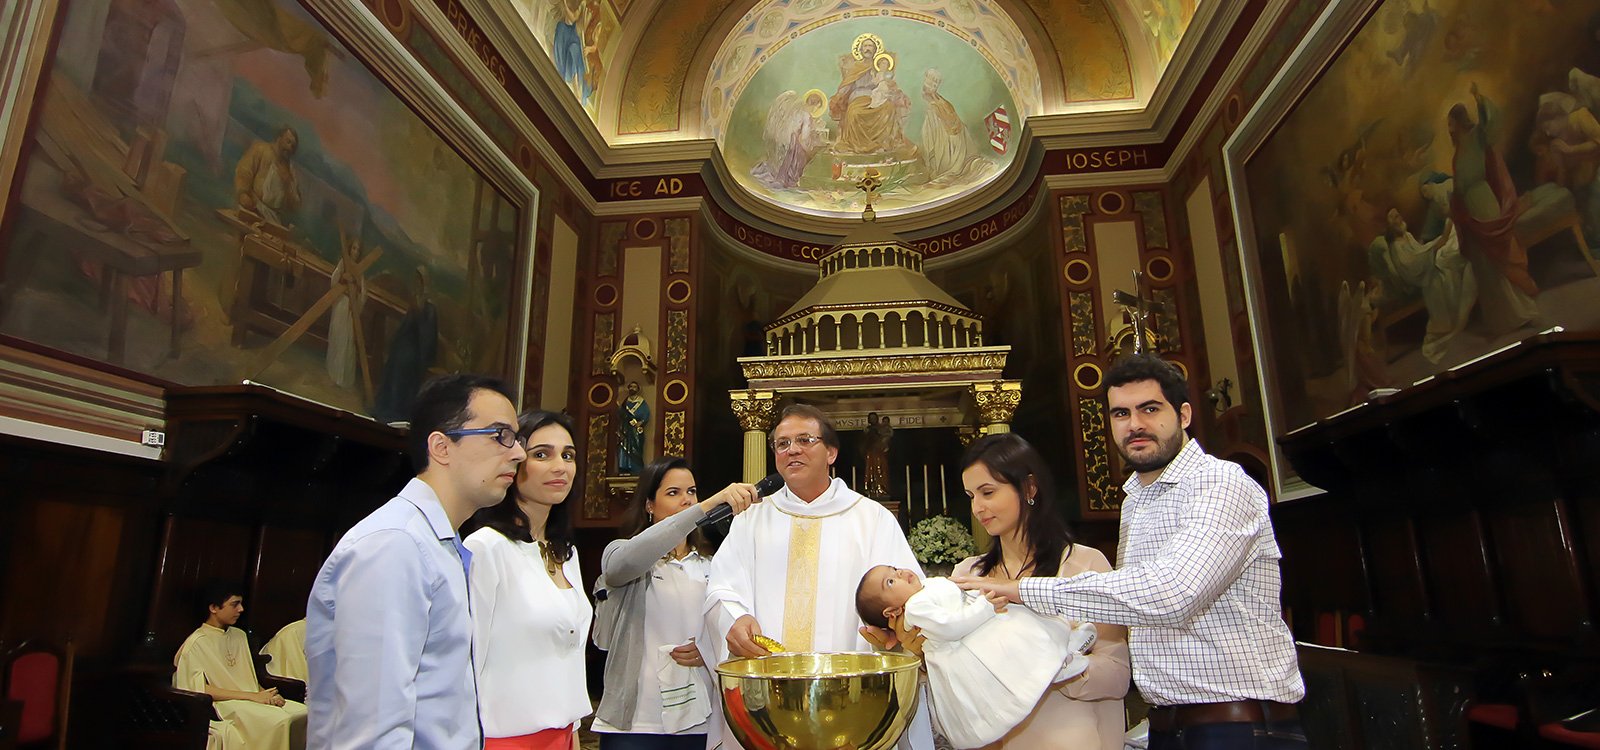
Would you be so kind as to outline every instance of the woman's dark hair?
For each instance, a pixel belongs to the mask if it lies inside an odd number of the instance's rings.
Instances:
[[[962,471],[981,462],[996,479],[1016,489],[1019,503],[1019,522],[1033,562],[1033,576],[1050,577],[1057,574],[1063,551],[1070,549],[1073,543],[1072,535],[1055,509],[1055,486],[1052,475],[1040,454],[1025,440],[1014,433],[1000,433],[986,436],[974,442],[964,454],[961,464]],[[995,537],[989,549],[974,566],[974,574],[988,575],[1001,565],[1001,545]],[[1027,487],[1030,477],[1035,489],[1034,504],[1028,504]]]
[[[668,473],[675,469],[691,470],[685,458],[672,456],[663,456],[648,465],[640,472],[636,489],[619,527],[620,538],[633,538],[653,523],[646,511],[647,501],[651,500],[660,489]],[[715,548],[702,529],[696,527],[688,536],[689,545],[703,555],[710,556]]]
[[[513,483],[503,500],[495,505],[478,510],[461,528],[463,537],[486,526],[515,541],[532,542],[528,516],[519,508],[517,484]],[[570,559],[575,550],[575,534],[572,518],[572,509],[583,497],[581,471],[574,471],[568,495],[564,501],[551,507],[545,526],[544,533],[552,560],[559,564]],[[574,421],[567,414],[534,409],[520,416],[518,422],[518,434],[525,438],[542,428],[553,424],[560,426],[576,439],[577,432]]]

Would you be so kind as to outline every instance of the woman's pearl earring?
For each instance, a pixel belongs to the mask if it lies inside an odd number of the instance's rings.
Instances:
[[[1027,504],[1031,506],[1035,505],[1035,498],[1030,496],[1027,500]]]

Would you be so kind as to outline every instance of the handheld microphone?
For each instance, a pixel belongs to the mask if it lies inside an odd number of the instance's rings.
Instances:
[[[733,516],[732,506],[725,503],[718,505],[709,511],[705,517],[696,522],[696,527],[701,528],[718,523]],[[755,491],[760,498],[773,494],[784,486],[784,481],[779,474],[774,473],[762,479],[754,485]]]

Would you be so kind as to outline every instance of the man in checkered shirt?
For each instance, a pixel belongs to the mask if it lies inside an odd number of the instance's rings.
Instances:
[[[1107,573],[1088,572],[1071,578],[955,579],[967,589],[981,589],[997,604],[1016,601],[1040,613],[1128,626],[1135,682],[1151,707],[1150,750],[1217,748],[1298,748],[1307,746],[1295,708],[1305,692],[1290,631],[1280,615],[1280,552],[1270,522],[1267,494],[1239,465],[1210,456],[1184,432],[1193,418],[1185,380],[1174,366],[1152,355],[1138,354],[1120,359],[1105,376],[1113,436],[1120,453],[1135,473],[1124,485],[1127,496],[1122,507],[1117,569]]]

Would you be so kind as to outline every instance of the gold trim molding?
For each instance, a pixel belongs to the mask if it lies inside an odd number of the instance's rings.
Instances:
[[[741,359],[741,367],[746,378],[752,380],[775,379],[826,378],[881,375],[964,374],[994,373],[1004,369],[1009,349],[1005,351],[865,356],[804,359],[791,357]]]

